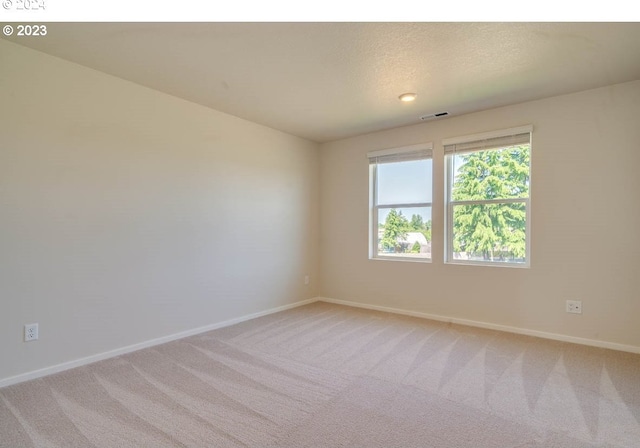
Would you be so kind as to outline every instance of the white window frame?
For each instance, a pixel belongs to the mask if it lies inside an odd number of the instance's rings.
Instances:
[[[378,205],[377,176],[377,167],[378,163],[387,163],[428,159],[432,161],[432,193],[433,191],[433,146],[431,142],[401,147],[368,152],[367,157],[369,161],[369,196],[370,200],[369,205],[369,259],[380,260],[406,261],[428,263],[432,262],[433,252],[429,258],[423,257],[386,256],[378,254],[378,210],[381,208],[408,208],[429,207],[433,212],[433,192],[431,202],[417,203],[406,203]]]
[[[531,197],[533,126],[529,125],[512,128],[470,135],[442,140],[445,156],[445,263],[450,264],[473,265],[500,267],[530,268],[531,264]],[[494,149],[498,149],[490,143],[492,139],[499,139],[508,141],[510,137],[515,138],[524,134],[529,134],[529,194],[527,198],[453,201],[451,197],[454,177],[453,156],[462,152],[473,152]],[[525,263],[520,263],[499,261],[463,260],[453,258],[453,219],[454,205],[473,205],[504,204],[506,203],[523,203],[525,207],[526,218],[525,227]],[[463,151],[456,151],[461,147]]]

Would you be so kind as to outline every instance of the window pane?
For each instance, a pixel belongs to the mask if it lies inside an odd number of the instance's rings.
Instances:
[[[452,155],[453,159],[453,170],[454,176],[451,197],[452,201],[525,198],[529,197],[530,157],[530,144],[526,144],[494,150],[482,151]]]
[[[378,209],[378,255],[420,258],[431,258],[431,207],[409,207],[396,209],[384,208]]]
[[[461,260],[519,263],[526,263],[526,205],[523,201],[515,203],[502,203],[479,205],[454,205],[453,212],[453,260]]]
[[[378,164],[376,173],[377,183],[378,205],[395,204],[430,203],[432,199],[432,159],[424,159],[422,160]]]

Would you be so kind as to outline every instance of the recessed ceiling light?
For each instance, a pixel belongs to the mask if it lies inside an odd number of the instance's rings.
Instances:
[[[399,99],[403,102],[410,102],[415,100],[417,96],[417,94],[413,93],[405,93],[401,95],[400,94]]]

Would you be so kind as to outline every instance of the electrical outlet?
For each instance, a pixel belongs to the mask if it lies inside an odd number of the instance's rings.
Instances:
[[[578,300],[567,300],[566,303],[566,312],[569,313],[582,314],[582,301]]]
[[[38,339],[38,323],[33,323],[35,324],[26,324],[24,327],[24,342],[36,340]]]
[[[308,285],[310,280],[309,275],[305,275],[304,280],[304,284],[307,285]]]

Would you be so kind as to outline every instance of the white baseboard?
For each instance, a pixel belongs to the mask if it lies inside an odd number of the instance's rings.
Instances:
[[[316,298],[319,301],[367,309],[392,313],[446,322],[475,327],[525,335],[566,342],[633,353],[640,354],[640,347],[604,341],[552,333],[502,325],[470,320],[443,316],[407,310],[348,301],[322,297]]]
[[[9,377],[0,380],[0,388],[49,375],[139,350],[232,325],[256,318],[320,301],[330,303],[422,318],[475,327],[531,336],[560,341],[633,353],[640,354],[640,347],[546,332],[483,322],[443,316],[420,312],[322,297],[317,297],[224,321],[158,338],[71,361]]]
[[[154,339],[112,350],[67,362],[2,379],[0,379],[0,388],[49,375],[121,355],[154,346],[191,336],[232,325],[263,316],[316,302],[317,298],[309,299],[251,314],[228,320]]]

